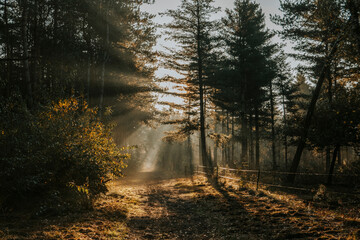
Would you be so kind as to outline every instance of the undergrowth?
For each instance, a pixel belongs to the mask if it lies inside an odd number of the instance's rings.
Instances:
[[[36,206],[38,210],[36,214],[41,214],[71,208],[89,208],[96,197],[107,191],[106,183],[114,176],[121,176],[122,170],[126,165],[124,160],[130,157],[116,146],[111,136],[111,128],[100,121],[96,109],[90,108],[84,100],[73,98],[61,100],[39,110],[29,112],[21,101],[15,100],[0,104],[0,208],[8,211],[22,207]]]

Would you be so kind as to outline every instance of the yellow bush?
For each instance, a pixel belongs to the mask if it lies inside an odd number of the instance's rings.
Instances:
[[[86,102],[81,99],[71,98],[58,101],[36,115],[32,115],[21,112],[7,116],[11,122],[11,118],[23,120],[12,124],[0,126],[4,134],[0,134],[0,142],[5,143],[15,151],[0,152],[0,164],[5,167],[0,170],[0,194],[6,195],[8,201],[19,196],[23,196],[27,198],[37,195],[44,195],[55,192],[57,197],[61,199],[70,191],[76,191],[90,200],[99,194],[107,191],[106,182],[113,177],[121,176],[122,169],[126,167],[124,160],[131,157],[117,147],[111,136],[111,128],[102,123],[98,117],[96,109],[89,108]],[[13,134],[5,134],[9,131]]]

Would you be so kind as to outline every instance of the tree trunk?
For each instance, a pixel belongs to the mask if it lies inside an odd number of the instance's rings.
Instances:
[[[105,11],[105,25],[106,31],[105,38],[104,53],[102,67],[101,78],[100,97],[99,110],[100,118],[101,118],[103,113],[104,97],[105,79],[106,63],[108,59],[109,43],[109,21],[108,17],[109,11],[109,1],[111,0],[107,0],[107,5]]]
[[[219,143],[215,143],[214,148],[214,166],[218,166],[218,146],[217,144]],[[218,124],[216,121],[215,126],[215,133],[218,133]]]
[[[5,57],[6,59],[10,59],[12,58],[11,51],[11,46],[10,35],[9,26],[7,4],[7,0],[5,0],[4,5],[4,10],[3,18],[5,26],[5,34],[4,38],[5,42]],[[6,61],[6,82],[5,86],[6,86],[5,95],[7,98],[10,94],[10,85],[11,79],[12,65],[12,61]]]
[[[288,145],[287,136],[286,132],[284,132],[284,156],[285,168],[287,171],[288,167]],[[287,114],[285,102],[285,96],[283,93],[282,97],[283,111],[283,117],[285,131],[287,129]]]
[[[199,89],[200,99],[200,132],[201,148],[201,152],[203,164],[207,167],[212,168],[212,165],[207,156],[206,138],[205,127],[206,127],[205,122],[205,116],[204,95],[203,70],[203,55],[201,41],[201,32],[200,11],[200,6],[198,1],[197,6],[196,12],[197,20],[197,55],[198,59],[197,63],[198,71]]]
[[[234,121],[234,115],[232,112],[231,121],[231,132],[232,136],[231,141],[231,166],[230,166],[231,168],[235,167],[234,150],[235,152],[235,139],[234,124],[235,126]]]
[[[253,116],[254,115],[250,114],[249,119],[249,135],[250,145],[249,154],[250,158],[249,163],[249,168],[253,168],[254,166],[254,146],[253,129]]]
[[[194,167],[193,169],[194,165],[193,162],[192,149],[191,138],[192,137],[188,136],[188,155],[189,153],[188,157],[188,161],[190,173],[190,175],[192,175],[194,171]]]
[[[223,143],[221,150],[221,164],[225,166],[227,162],[226,161],[226,155],[225,150],[226,148],[224,144]],[[225,124],[224,119],[221,123],[222,133],[223,134],[225,134]],[[224,115],[224,111],[222,111],[222,115]]]
[[[259,115],[257,107],[255,110],[255,156],[255,167],[256,169],[260,169],[260,141],[259,124]]]
[[[38,0],[34,0],[35,7],[34,5],[33,22],[33,51],[34,53],[32,54],[33,58],[32,65],[32,73],[31,75],[32,79],[33,91],[35,91],[36,92],[39,87],[39,85],[41,86],[42,82],[41,84],[40,71],[41,73],[40,66],[40,59],[41,52],[40,45],[40,41],[39,24],[40,20],[38,19],[39,11],[39,4]]]
[[[187,140],[188,144],[188,160],[190,175],[193,175],[194,170],[193,167],[194,167],[193,160],[193,156],[191,140],[191,135],[189,135]],[[191,117],[190,113],[191,109],[191,100],[189,97],[188,112],[188,121],[190,124],[191,120]]]
[[[272,158],[273,168],[274,172],[277,168],[276,153],[275,131],[274,108],[274,102],[273,91],[272,80],[270,80],[270,102],[271,120],[271,130],[272,148]]]
[[[242,142],[241,147],[242,145],[241,154],[241,162],[243,166],[246,166],[248,163],[248,127],[247,120],[245,114],[242,114]]]
[[[230,146],[228,142],[226,145],[225,156],[226,154],[226,162],[228,167],[231,167],[232,166],[230,154]],[[226,134],[229,135],[230,133],[230,120],[229,113],[230,112],[226,111]]]
[[[26,86],[26,96],[28,107],[31,108],[33,104],[32,88],[32,84],[30,74],[29,60],[28,47],[27,31],[28,17],[28,5],[27,0],[23,0],[22,3],[22,34],[23,50],[23,54],[24,62],[23,62],[25,78]]]
[[[90,32],[89,14],[87,14],[86,17],[87,29],[86,30],[84,25],[84,34],[87,47],[87,53],[88,57],[87,62],[86,83],[86,96],[88,104],[90,104],[90,96],[91,78],[91,70],[92,60],[92,56],[91,51],[92,53],[91,44],[91,37]]]
[[[330,168],[330,147],[326,147],[326,172],[329,172]]]
[[[87,71],[87,76],[86,95],[88,104],[90,104],[90,95],[91,79],[91,60],[90,56],[88,56]]]
[[[55,50],[58,46],[57,47],[58,31],[58,23],[59,15],[58,17],[59,11],[59,5],[58,1],[54,1],[53,12],[53,17],[52,15],[53,21],[53,30],[52,35],[53,33],[53,38],[51,43],[52,45],[52,49]],[[54,85],[56,81],[56,77],[58,76],[58,71],[61,71],[56,68],[57,67],[52,66],[51,69],[51,73],[52,73],[50,77],[47,77],[47,82],[49,90],[50,93],[54,94],[55,90],[54,89]],[[55,52],[52,54],[53,59],[57,59],[57,51],[53,51]],[[52,64],[54,64],[57,62],[53,61]]]
[[[352,29],[356,39],[358,54],[360,54],[360,22],[359,15],[360,5],[359,1],[353,0],[348,0],[348,8],[350,11],[351,15],[351,19]]]
[[[328,179],[327,184],[330,185],[332,184],[332,178],[335,166],[336,160],[337,155],[339,150],[340,150],[340,146],[338,143],[335,148],[333,153],[333,157],[329,171]]]
[[[244,74],[243,84],[243,88],[241,94],[241,102],[242,106],[241,113],[241,143],[242,147],[241,152],[241,162],[244,167],[248,164],[248,123],[246,115],[247,109],[246,99],[245,95],[247,91],[247,81],[246,74]]]
[[[290,170],[291,173],[295,173],[296,172],[299,165],[303,149],[304,149],[305,145],[306,138],[307,138],[311,122],[315,109],[318,98],[325,78],[326,70],[330,60],[331,60],[337,49],[337,45],[338,45],[341,39],[340,36],[335,42],[330,53],[327,58],[326,62],[324,64],[314,92],[312,98],[311,102],[309,106],[305,120],[303,131],[303,132],[300,138],[299,142]],[[295,174],[288,174],[287,180],[289,183],[293,183],[295,179]]]

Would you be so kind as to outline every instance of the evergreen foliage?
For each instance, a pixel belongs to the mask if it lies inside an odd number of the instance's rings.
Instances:
[[[180,7],[176,10],[170,10],[164,14],[172,18],[174,20],[165,26],[169,29],[168,34],[170,39],[174,41],[179,45],[180,50],[170,49],[170,54],[164,54],[166,61],[165,66],[176,71],[184,76],[184,78],[176,81],[185,85],[184,90],[188,93],[182,97],[185,97],[188,105],[183,108],[188,108],[186,117],[182,120],[177,121],[183,126],[179,129],[178,133],[184,133],[191,134],[196,125],[194,126],[194,122],[191,113],[195,107],[199,112],[198,116],[201,144],[201,155],[203,163],[207,166],[212,166],[211,162],[207,155],[206,134],[206,109],[205,100],[207,92],[206,87],[209,76],[209,72],[211,69],[214,45],[214,32],[216,29],[216,23],[210,20],[211,15],[219,10],[212,6],[213,0],[182,0]]]

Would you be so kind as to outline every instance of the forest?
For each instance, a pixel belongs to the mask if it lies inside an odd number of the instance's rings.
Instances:
[[[360,239],[360,0],[179,0],[166,2],[167,10],[155,13],[148,9],[161,8],[162,0],[0,0],[0,239]],[[269,5],[279,6],[278,12],[269,12]]]

